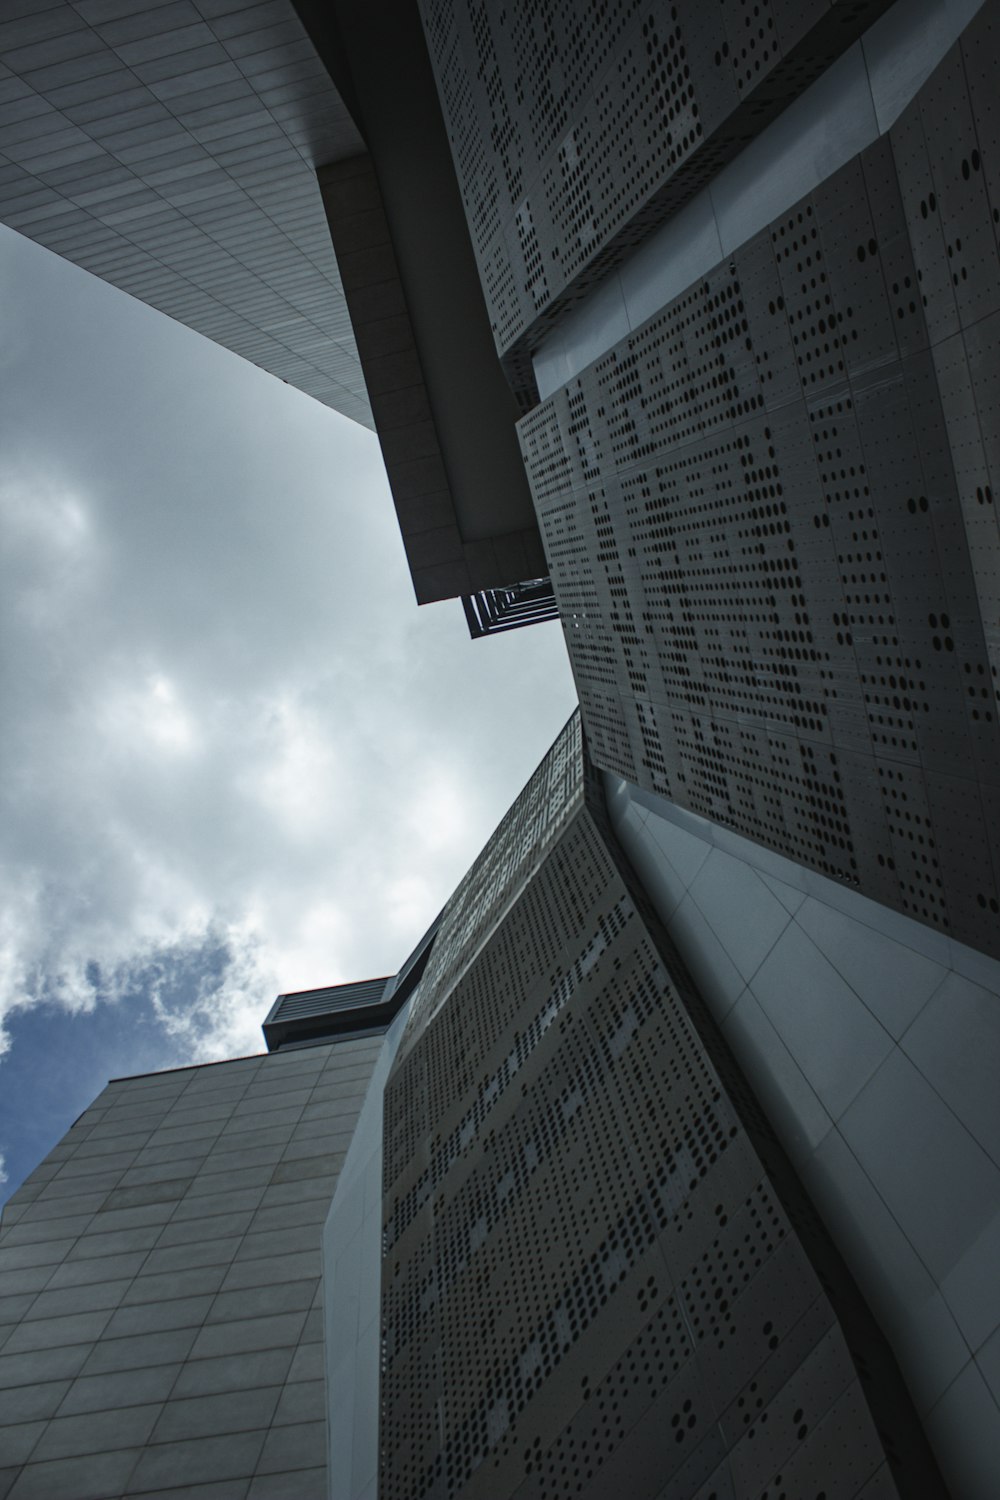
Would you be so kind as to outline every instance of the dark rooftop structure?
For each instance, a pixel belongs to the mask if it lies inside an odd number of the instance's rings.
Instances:
[[[387,1028],[411,994],[423,973],[437,933],[440,918],[436,918],[397,974],[282,994],[277,997],[262,1026],[265,1041],[269,1052],[380,1032]]]
[[[472,595],[464,596],[462,601],[470,634],[473,639],[514,629],[542,621],[558,619],[558,608],[550,578],[532,580],[504,588],[484,590]]]

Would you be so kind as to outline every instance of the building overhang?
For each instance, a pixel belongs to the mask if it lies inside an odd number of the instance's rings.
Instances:
[[[317,176],[418,603],[426,603],[509,586],[548,572],[516,433],[519,409],[497,357],[417,8],[398,0],[376,7],[344,0],[328,7],[301,0],[296,8],[332,77],[348,74],[351,105],[366,151],[319,167]]]

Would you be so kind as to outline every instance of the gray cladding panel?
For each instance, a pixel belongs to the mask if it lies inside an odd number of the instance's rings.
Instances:
[[[994,238],[996,188],[987,169],[986,120],[975,124],[984,79],[997,64],[997,6],[990,4],[891,131],[522,420],[522,441],[593,754],[610,770],[983,950],[1000,953],[997,679],[1000,641],[994,625],[1000,544],[996,515],[996,333],[1000,325],[1000,271]]]
[[[740,1495],[757,1494],[777,1472],[794,1465],[801,1492],[853,1496],[884,1464],[884,1452],[830,1305],[698,1034],[681,988],[671,979],[588,811],[571,824],[416,1043],[398,1057],[385,1092],[387,1154],[384,1168],[382,1446],[380,1493],[384,1500],[592,1497],[692,1496],[728,1460]]]
[[[405,1052],[449,994],[479,947],[483,944],[582,805],[581,738],[579,713],[575,712],[454,893],[445,908],[421,984],[410,1011],[400,1051]],[[402,1134],[397,1142],[387,1133],[386,1150],[391,1160],[398,1151],[406,1160],[417,1141],[403,1115],[399,1119]],[[465,1065],[456,1057],[455,1065],[462,1069]]]
[[[487,329],[485,364],[465,369],[465,383],[480,392],[471,407],[453,410],[456,337],[454,299],[446,295],[419,320],[397,254],[408,248],[410,268],[435,266],[437,278],[444,276],[434,244],[414,248],[392,238],[387,213],[392,201],[379,181],[372,158],[358,155],[321,169],[319,182],[388,477],[418,602],[426,603],[535,576],[545,563],[513,429],[514,409],[508,389],[494,363]],[[448,353],[443,363],[438,353],[436,381],[428,378],[427,364],[442,341]],[[456,429],[477,434],[471,455],[459,439]],[[430,189],[435,179],[433,160],[425,165]],[[479,311],[478,283],[473,279]]]
[[[58,3],[0,28],[0,59],[6,83],[0,114],[0,220],[365,425],[372,426],[367,397],[313,169],[360,149],[360,138],[287,0],[266,8],[268,24],[250,27],[263,6],[217,14],[208,0],[167,6],[139,0],[123,14]]]
[[[234,1496],[257,1492],[291,1495],[307,1462],[315,1495],[325,1491],[321,1435],[315,1439],[315,1398],[306,1357],[314,1349],[322,1368],[322,1329],[315,1314],[321,1274],[321,1228],[344,1154],[329,1143],[348,1140],[382,1039],[377,1037],[113,1082],[10,1201],[0,1238],[0,1306],[8,1305],[17,1322],[0,1333],[0,1470],[8,1469],[14,1497],[196,1493],[191,1487],[217,1483]],[[338,1100],[336,1117],[326,1117],[330,1093]],[[269,1423],[284,1436],[265,1443]],[[149,1168],[166,1152],[168,1167]]]
[[[713,7],[619,0],[588,10],[568,0],[550,0],[530,8],[486,4],[473,12],[444,0],[421,0],[421,9],[472,237],[499,351],[507,351],[526,335],[536,339],[543,319],[578,298],[586,285],[688,198],[830,63],[886,8],[884,0],[847,4],[816,0],[794,6],[763,0],[750,12],[742,0],[725,0]]]

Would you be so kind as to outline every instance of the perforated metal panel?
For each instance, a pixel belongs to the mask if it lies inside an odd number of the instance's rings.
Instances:
[[[998,67],[996,4],[990,4],[891,132],[521,421],[522,442],[594,755],[599,764],[987,951],[1000,953],[1000,830],[990,811],[997,806],[1000,535],[993,500],[1000,446],[996,335],[1000,333],[999,188],[988,170],[994,109],[987,81]]]
[[[741,1497],[757,1494],[789,1467],[814,1485],[793,1493],[850,1497],[885,1467],[888,1446],[906,1452],[908,1436],[889,1422],[878,1436],[859,1375],[822,1284],[702,1040],[681,980],[673,978],[588,806],[578,805],[516,901],[455,983],[444,979],[426,1002],[431,1015],[396,1061],[385,1095],[386,1144],[382,1284],[383,1339],[380,1495],[386,1500],[461,1497],[658,1496],[692,1496],[727,1462]]]
[[[579,807],[583,795],[580,718],[575,712],[460,884],[444,910],[419,993],[414,998],[401,1051],[404,1056],[465,969],[528,882]],[[407,1156],[412,1148],[412,1137],[401,1149]],[[387,1132],[387,1152],[393,1149]]]
[[[608,0],[591,8],[563,0],[526,7],[488,3],[466,8],[441,0],[421,0],[420,6],[498,348],[515,359],[519,340],[538,336],[538,322],[581,295],[588,282],[690,196],[831,62],[885,9],[886,0],[811,0],[793,5],[779,0],[725,0],[715,5]]]

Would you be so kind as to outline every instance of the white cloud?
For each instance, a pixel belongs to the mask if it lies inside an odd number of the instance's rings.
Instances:
[[[192,754],[198,747],[200,738],[195,720],[174,683],[155,669],[143,671],[140,666],[134,680],[108,683],[103,701],[95,702],[90,713],[93,733],[100,736],[107,744],[136,751],[142,756],[157,752],[165,756]]]
[[[404,958],[548,746],[573,704],[559,627],[548,626],[470,643],[458,603],[417,610],[374,437],[88,277],[64,291],[65,266],[30,264],[39,292],[18,302],[36,357],[7,388],[0,421],[10,433],[0,553],[0,620],[6,729],[0,752],[0,1024],[16,1010],[50,1000],[76,1011],[149,995],[165,1034],[200,1059],[260,1049],[260,1024],[276,992],[392,971]]]
[[[308,842],[316,838],[327,824],[337,818],[337,757],[321,713],[286,696],[274,702],[257,705],[263,727],[263,743],[259,757],[243,776],[245,794],[271,817],[286,839]]]

